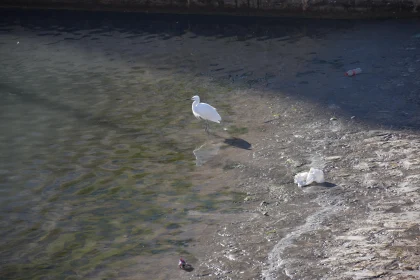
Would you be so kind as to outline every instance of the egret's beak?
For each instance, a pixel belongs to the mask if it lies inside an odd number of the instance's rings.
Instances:
[[[193,100],[189,98],[188,98],[184,100],[190,101],[188,100]]]

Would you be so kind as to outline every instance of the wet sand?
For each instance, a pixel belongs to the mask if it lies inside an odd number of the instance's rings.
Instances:
[[[246,193],[246,197],[238,203],[244,209],[237,214],[214,215],[212,225],[203,230],[189,249],[196,257],[193,263],[195,270],[189,273],[181,271],[174,274],[174,278],[187,279],[420,279],[419,220],[420,216],[419,163],[420,71],[420,37],[414,30],[420,26],[418,22],[379,22],[359,23],[346,30],[331,30],[319,36],[302,38],[293,43],[293,47],[277,48],[278,53],[288,53],[280,62],[271,56],[272,63],[266,63],[264,70],[257,68],[258,62],[264,58],[264,51],[250,58],[245,68],[254,73],[275,71],[276,77],[248,79],[249,88],[236,89],[230,98],[235,114],[227,118],[240,127],[248,127],[248,132],[239,136],[252,145],[252,150],[230,147],[207,163],[219,170],[218,178],[209,182],[209,186],[229,185],[236,191]],[[326,183],[299,188],[293,182],[293,177],[297,172],[308,171],[311,166],[325,171]],[[344,71],[360,66],[364,72],[354,77],[344,77]],[[262,44],[256,40],[248,44]]]

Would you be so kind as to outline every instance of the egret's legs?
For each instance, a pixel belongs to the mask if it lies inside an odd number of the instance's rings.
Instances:
[[[205,131],[208,133],[206,134],[210,134],[209,130],[210,128],[208,121],[206,119],[205,126]]]

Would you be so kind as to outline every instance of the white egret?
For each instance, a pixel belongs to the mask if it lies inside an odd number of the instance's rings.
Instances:
[[[221,119],[221,117],[218,113],[216,109],[210,105],[206,103],[200,103],[200,99],[199,96],[195,95],[190,99],[194,101],[192,104],[192,111],[194,115],[197,119],[202,119],[206,121],[205,131],[208,132],[209,126],[208,121],[217,122],[215,123],[220,123]]]

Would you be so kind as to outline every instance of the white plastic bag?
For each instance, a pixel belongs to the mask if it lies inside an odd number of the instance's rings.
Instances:
[[[303,173],[299,173],[294,176],[294,184],[295,182],[298,186],[299,187],[305,186],[306,185],[307,175],[308,177],[308,172],[301,172]]]
[[[312,168],[310,168],[309,172],[305,172],[299,173],[294,176],[294,183],[295,183],[300,187],[306,186],[314,182],[314,181],[318,183],[323,183],[325,182],[324,175],[323,171],[318,169]]]
[[[318,169],[312,168],[311,168],[308,175],[307,181],[311,181],[311,184],[314,181],[318,183],[323,183],[325,182],[324,175],[323,171]]]

